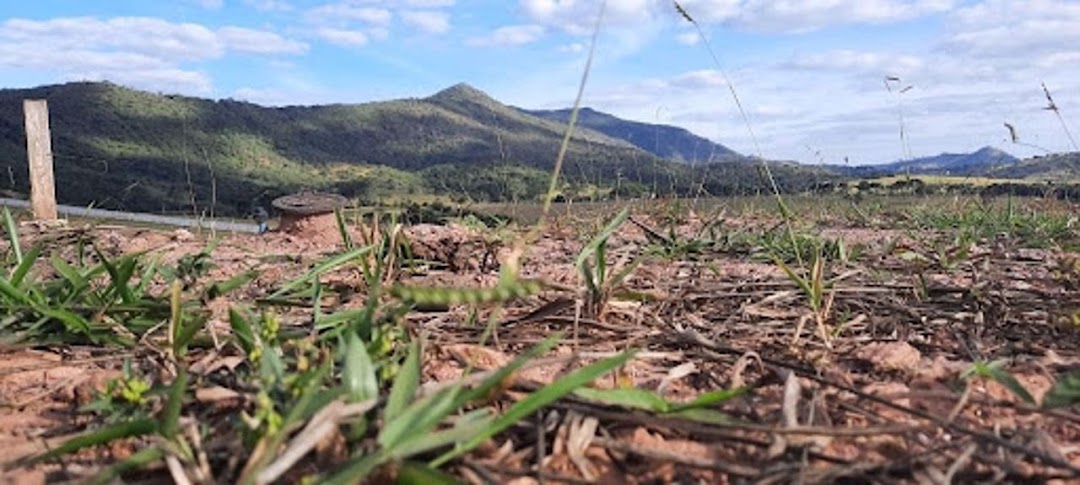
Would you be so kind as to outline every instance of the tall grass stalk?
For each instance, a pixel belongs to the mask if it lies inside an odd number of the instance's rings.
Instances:
[[[559,181],[570,142],[575,129],[585,88],[589,76],[602,21],[606,7],[606,0],[600,3],[599,11],[594,26],[586,61],[573,105],[554,165],[540,216],[532,230],[516,240],[504,264],[502,280],[513,279],[517,277],[520,261],[524,254],[527,245],[538,238],[546,223],[553,203],[557,194]]]
[[[791,222],[792,214],[784,201],[777,183],[764,156],[748,115],[734,86],[723,67],[702,28],[683,6],[676,0],[672,2],[676,10],[681,16],[695,28],[714,64],[728,88],[734,102],[742,118],[753,145],[756,155],[760,161],[762,169],[770,185],[779,211],[782,217],[793,248],[797,247]],[[797,254],[798,265],[803,266],[802,256]]]
[[[584,91],[590,72],[601,24],[606,7],[606,0],[601,2],[591,38],[589,50],[578,89],[563,138],[561,142],[549,184],[548,190],[544,200],[543,213],[538,228],[542,226],[548,215],[556,194],[559,180],[566,155],[576,124]]]
[[[1048,103],[1048,105],[1043,109],[1051,111],[1055,114],[1074,151],[1080,151],[1080,147],[1072,135],[1051,94],[1045,83],[1041,83],[1042,88]]]
[[[907,134],[906,123],[904,115],[903,100],[902,95],[914,88],[912,85],[903,86],[901,78],[894,76],[886,76],[884,80],[884,84],[888,92],[895,95],[896,100],[896,104],[899,127],[899,134],[901,145],[901,155],[903,160],[907,160],[912,158],[912,154]],[[895,90],[893,84],[897,84]]]

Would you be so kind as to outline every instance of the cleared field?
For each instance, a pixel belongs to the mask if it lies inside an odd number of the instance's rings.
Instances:
[[[865,181],[878,183],[882,185],[890,185],[902,181],[907,182],[913,180],[918,180],[927,185],[949,185],[983,187],[998,184],[1037,183],[1023,180],[980,177],[950,176],[940,175],[896,175],[892,176],[867,179]],[[852,181],[848,185],[857,185],[860,181]]]
[[[916,481],[946,473],[954,482],[1076,480],[1080,475],[1080,421],[1075,412],[1080,392],[1080,258],[1076,206],[1055,200],[904,196],[853,201],[842,198],[785,198],[791,217],[783,218],[770,197],[564,205],[539,234],[518,223],[488,228],[467,216],[445,225],[390,226],[366,220],[345,223],[343,229],[308,236],[231,234],[215,242],[161,230],[82,227],[58,231],[7,222],[0,296],[3,357],[0,361],[0,463],[16,482],[123,478],[126,482],[176,478],[221,483],[318,482],[506,483],[517,480],[581,483]],[[536,220],[535,207],[514,205],[478,208]]]

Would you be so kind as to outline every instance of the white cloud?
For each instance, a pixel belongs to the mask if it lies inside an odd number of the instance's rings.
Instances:
[[[790,1],[730,0],[682,0],[681,4],[694,19],[702,23],[721,23],[752,31],[791,33],[813,31],[829,26],[849,24],[876,24],[903,21],[947,11],[956,4],[956,0],[822,0]]]
[[[66,79],[111,80],[146,89],[206,94],[212,90],[212,81],[207,73],[183,67],[185,63],[216,60],[231,53],[250,54],[297,54],[306,51],[306,44],[287,39],[273,32],[230,26],[214,30],[198,24],[169,22],[161,19],[144,17],[121,17],[106,19],[76,17],[44,20],[10,19],[0,23],[0,66],[16,67],[57,74]]]
[[[326,4],[307,10],[304,15],[314,35],[334,45],[353,48],[364,46],[375,40],[383,40],[389,37],[390,31],[396,12],[382,6],[380,0],[342,0],[337,2]]]
[[[146,90],[170,92],[181,92],[205,95],[212,94],[212,80],[206,73],[176,68],[164,68],[166,69],[130,70],[117,71],[113,70],[98,72],[93,71],[73,72],[66,75],[69,80],[102,81],[106,80]]]
[[[134,70],[158,70],[170,67],[170,63],[162,59],[142,54],[126,52],[106,52],[82,49],[61,50],[29,44],[14,44],[0,43],[0,65],[11,67],[41,70],[47,70],[58,66],[83,71],[102,71],[121,66]]]
[[[247,5],[259,11],[268,12],[277,11],[284,12],[293,10],[294,7],[288,2],[283,0],[244,0],[245,5]]]
[[[671,78],[667,83],[673,87],[685,89],[701,89],[717,87],[726,85],[723,74],[718,71],[713,69],[705,69],[686,72]]]
[[[668,102],[685,100],[698,97],[690,104],[697,109],[717,103],[717,93],[716,89],[726,86],[723,75],[718,71],[710,69],[702,69],[683,72],[665,77],[647,78],[625,83],[619,83],[613,86],[606,86],[602,89],[593,88],[591,92],[596,93],[589,96],[589,102],[623,111],[637,109],[643,110],[636,119],[646,119],[643,113],[648,112],[650,117],[656,108],[658,103],[667,106]]]
[[[659,36],[670,23],[670,19],[662,13],[673,10],[670,0],[622,0],[606,2],[599,32],[605,60],[612,61],[633,56]],[[519,9],[531,24],[540,25],[550,32],[561,32],[572,36],[585,37],[593,34],[600,11],[601,2],[565,0],[519,0]]]
[[[277,53],[296,54],[305,52],[309,46],[304,43],[287,39],[275,33],[238,27],[224,27],[218,30],[219,37],[228,49],[240,52],[263,54],[273,54]]]
[[[413,26],[426,33],[435,34],[447,33],[450,29],[450,16],[447,12],[427,10],[419,10],[417,11],[405,11],[401,12],[402,20],[407,24]]]
[[[898,55],[886,53],[848,50],[836,50],[832,51],[798,56],[785,63],[784,66],[794,69],[842,72],[846,71],[861,74],[865,73],[883,76],[888,75],[907,75],[923,67],[924,61],[919,57],[908,55]]]
[[[588,2],[568,0],[520,0],[520,8],[526,16],[536,23],[554,29],[558,29],[576,35],[587,35],[592,33],[597,17],[600,13],[599,2]],[[604,13],[604,26],[608,28],[640,27],[654,22],[658,9],[669,6],[668,2],[661,0],[623,0],[607,2]]]
[[[1042,68],[1052,68],[1064,66],[1070,64],[1080,64],[1080,51],[1061,51],[1042,56],[1036,60],[1036,64]]]
[[[155,18],[143,17],[120,17],[104,20],[88,17],[76,17],[45,20],[10,19],[0,24],[0,42],[14,42],[47,45],[60,51],[74,48],[91,49],[104,49],[140,53],[174,61],[202,60],[219,58],[229,51],[270,54],[274,53],[293,54],[305,52],[306,44],[286,39],[272,32],[229,26],[214,31],[202,25],[190,23],[174,23]]]
[[[1067,46],[1080,45],[1080,3],[1072,1],[1034,0],[1027,1],[1005,0],[991,0],[958,9],[952,16],[951,31],[943,46],[952,52],[985,58],[1013,58],[1017,60],[1030,56],[1044,55],[1060,51]]]
[[[405,0],[405,5],[414,8],[439,8],[450,7],[456,4],[455,0]]]
[[[681,44],[689,46],[693,46],[699,43],[701,39],[699,33],[695,31],[690,31],[679,33],[676,37],[676,41]]]
[[[566,44],[559,46],[558,50],[561,52],[574,53],[580,53],[586,51],[586,45],[579,42],[574,43]]]
[[[330,23],[343,24],[350,22],[360,22],[368,25],[386,27],[392,22],[393,14],[389,9],[355,5],[351,2],[342,2],[323,5],[312,9],[307,12],[308,19],[314,22],[322,24]]]
[[[104,20],[88,17],[76,17],[45,20],[10,19],[0,24],[0,39],[14,41],[50,45],[57,49],[84,48],[108,48],[149,54],[175,60],[199,60],[220,57],[224,52],[224,47],[213,31],[201,25],[189,23],[174,23],[159,19],[143,17],[120,17]]]
[[[361,31],[353,30],[329,28],[320,28],[316,33],[321,38],[333,44],[346,47],[360,47],[366,45],[370,40],[368,35]]]
[[[705,25],[720,23],[742,29],[769,32],[807,32],[834,25],[855,24],[876,24],[902,21],[947,11],[956,4],[956,0],[782,0],[773,1],[753,0],[680,0],[680,4],[698,22]],[[534,22],[553,29],[559,29],[575,35],[586,35],[592,32],[596,17],[599,13],[598,2],[590,2],[567,0],[520,0],[519,4],[524,15]],[[665,22],[669,24],[683,22],[670,0],[622,0],[608,2],[604,14],[604,27],[608,29],[636,29]],[[689,35],[679,39],[685,43],[691,42]]]
[[[191,0],[195,3],[204,8],[214,10],[222,8],[224,4],[224,0]]]
[[[501,27],[496,29],[488,36],[471,38],[466,41],[467,45],[480,46],[511,46],[527,44],[534,42],[540,39],[545,31],[544,27],[539,25],[513,25]]]

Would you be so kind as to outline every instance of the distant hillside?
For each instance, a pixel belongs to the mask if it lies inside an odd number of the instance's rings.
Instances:
[[[146,93],[109,83],[74,83],[0,92],[0,191],[28,192],[22,118],[22,99],[33,98],[49,100],[58,195],[61,203],[150,212],[200,212],[213,206],[215,213],[239,215],[279,195],[303,189],[328,190],[369,202],[401,201],[431,193],[471,200],[534,200],[543,193],[563,135],[564,125],[508,107],[470,86],[456,85],[427,98],[344,105],[268,108],[245,102]],[[693,194],[704,188],[714,194],[753,192],[765,186],[754,168],[742,163],[701,170],[668,161],[623,140],[589,129],[578,130],[567,153],[562,191],[568,198],[609,194],[614,188],[627,197],[655,193]],[[781,165],[774,172],[785,189],[802,190],[821,180],[837,178],[820,169]]]
[[[579,126],[599,132],[614,138],[624,140],[641,149],[663,158],[693,165],[722,161],[732,161],[743,157],[736,152],[722,145],[694,134],[685,129],[668,125],[652,124],[626,120],[588,108],[581,108],[578,114],[578,122]],[[521,110],[535,116],[561,123],[567,123],[571,112],[570,108],[558,110]]]
[[[941,175],[964,176],[988,176],[991,171],[1012,166],[1020,162],[1018,158],[998,149],[989,146],[970,153],[944,153],[934,156],[924,157],[878,165],[865,165],[852,167],[840,166],[833,166],[829,168],[846,175],[861,177],[875,177],[895,175]]]
[[[1075,182],[1080,181],[1080,152],[1071,152],[1031,157],[1012,165],[1000,167],[990,171],[988,175],[992,177],[1026,179],[1034,181],[1069,182]]]

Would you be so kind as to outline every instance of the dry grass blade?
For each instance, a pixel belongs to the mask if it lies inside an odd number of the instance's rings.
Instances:
[[[324,407],[309,420],[307,425],[292,439],[287,447],[272,461],[256,475],[256,483],[261,484],[273,483],[332,433],[336,431],[341,423],[367,412],[374,408],[378,403],[378,399],[370,399],[366,401],[346,404],[344,400],[338,399]]]

